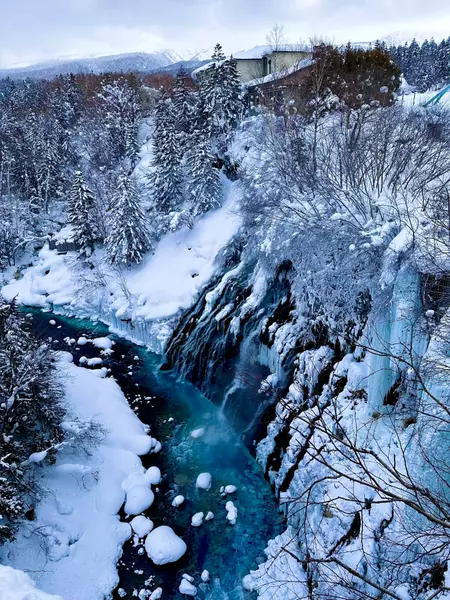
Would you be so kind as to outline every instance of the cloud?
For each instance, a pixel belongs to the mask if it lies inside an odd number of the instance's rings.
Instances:
[[[429,0],[425,6],[421,0],[303,0],[0,0],[0,66],[15,62],[28,63],[62,56],[125,52],[134,50],[147,51],[169,48],[177,50],[210,48],[219,40],[229,53],[264,42],[265,35],[275,22],[283,23],[292,42],[319,34],[340,42],[350,39],[357,41],[375,39],[400,30],[411,32],[423,29],[437,37],[450,34],[450,17],[446,0]]]

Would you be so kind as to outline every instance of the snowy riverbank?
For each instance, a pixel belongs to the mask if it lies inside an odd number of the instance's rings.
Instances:
[[[148,453],[152,447],[152,440],[145,427],[134,414],[117,383],[112,379],[103,379],[101,370],[92,371],[73,365],[70,353],[61,353],[59,368],[64,382],[68,412],[66,426],[68,433],[93,420],[104,429],[99,446],[93,448],[69,447],[59,453],[55,465],[35,464],[36,476],[47,491],[37,506],[36,519],[22,525],[16,540],[1,548],[2,562],[31,573],[39,588],[49,593],[61,595],[65,600],[85,598],[102,600],[116,587],[118,580],[116,564],[121,555],[124,542],[131,537],[131,525],[120,520],[118,513],[125,499],[122,483],[130,474],[143,469],[139,456]],[[25,598],[41,597],[30,595]]]

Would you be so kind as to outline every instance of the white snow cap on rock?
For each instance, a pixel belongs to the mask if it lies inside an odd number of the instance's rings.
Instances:
[[[190,435],[191,437],[195,439],[199,438],[203,436],[205,432],[205,429],[203,428],[200,428],[193,430]]]
[[[231,525],[235,525],[237,520],[238,510],[232,501],[228,501],[225,507],[227,511],[227,519],[230,523]]]
[[[188,581],[192,583],[194,582],[194,577],[193,577],[190,575],[186,573],[185,572],[182,576],[182,578],[187,580]]]
[[[142,469],[141,471],[133,473],[126,478],[122,483],[122,489],[126,492],[130,491],[133,487],[142,485],[143,486],[150,487],[150,483],[147,478],[144,470]]]
[[[82,345],[86,345],[88,341],[86,337],[82,336],[80,337],[79,337],[77,341],[77,345],[82,346]]]
[[[199,527],[203,523],[204,513],[202,512],[198,512],[192,516],[191,523],[191,525],[195,527]]]
[[[180,593],[187,596],[194,597],[197,595],[197,588],[191,583],[185,579],[183,578],[181,581],[179,588]]]
[[[214,513],[210,511],[208,511],[207,516],[206,514],[205,521],[207,521],[212,520],[214,517]]]
[[[184,502],[185,498],[181,495],[178,495],[173,499],[172,504],[173,507],[177,507],[181,506]]]
[[[145,549],[150,559],[157,565],[163,565],[169,563],[178,561],[185,553],[187,549],[185,542],[168,526],[160,526],[153,530],[147,537],[145,541]]]
[[[210,576],[209,571],[205,569],[201,574],[201,577],[202,581],[206,583],[207,582],[210,580]]]
[[[91,341],[94,346],[100,349],[107,350],[111,349],[114,344],[114,342],[108,337],[100,337],[92,340]]]
[[[139,537],[143,537],[149,534],[153,528],[153,522],[148,518],[143,515],[140,515],[133,518],[130,523],[133,530]]]
[[[151,466],[146,472],[145,476],[148,481],[151,485],[158,485],[161,481],[161,472],[159,468],[155,466]]]
[[[237,491],[237,487],[233,485],[228,485],[223,488],[222,493],[223,495],[232,494],[236,492]]]
[[[150,488],[142,485],[136,485],[127,492],[124,510],[127,515],[138,515],[151,506],[154,500],[154,494]]]
[[[34,581],[28,575],[22,571],[14,569],[12,567],[0,565],[0,596],[1,600],[62,600],[61,596],[56,596],[45,593],[36,588]]]
[[[149,598],[149,600],[158,600],[162,597],[163,591],[161,587],[158,587],[152,592]]]
[[[211,489],[212,481],[212,477],[210,473],[205,472],[198,475],[196,482],[196,487],[200,489],[204,489],[207,490]]]

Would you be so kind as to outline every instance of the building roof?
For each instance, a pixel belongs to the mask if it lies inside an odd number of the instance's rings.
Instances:
[[[261,59],[265,56],[270,54],[275,51],[280,52],[309,52],[311,48],[303,44],[284,44],[279,46],[275,50],[273,46],[269,45],[262,45],[256,46],[247,50],[242,50],[232,54],[232,57],[237,60],[256,60]],[[215,65],[215,61],[211,61],[194,70],[192,74],[194,77],[201,72],[207,70]]]
[[[308,57],[299,61],[294,65],[284,70],[267,75],[267,76],[248,81],[243,84],[245,88],[254,87],[264,84],[281,79],[296,72],[307,68],[311,66],[314,62],[313,58]]]

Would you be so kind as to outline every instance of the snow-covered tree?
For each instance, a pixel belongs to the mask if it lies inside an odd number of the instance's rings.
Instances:
[[[191,150],[187,153],[186,160],[188,171],[187,187],[189,199],[192,207],[191,212],[194,217],[202,214],[213,208],[219,207],[221,203],[221,185],[219,171],[213,165],[215,158],[209,137],[200,129],[195,132],[192,136]]]
[[[118,177],[117,190],[110,209],[109,224],[109,234],[106,240],[107,249],[109,261],[114,264],[128,264],[141,262],[143,255],[152,248],[149,221],[140,203],[133,177],[123,173]]]
[[[89,256],[92,252],[95,241],[97,237],[97,230],[95,222],[95,200],[93,194],[87,186],[85,182],[81,171],[77,171],[75,175],[75,180],[69,196],[67,209],[68,219],[68,223],[73,227],[74,233],[74,240],[80,245],[80,255],[85,256]]]
[[[220,45],[216,45],[213,56],[214,66],[210,69],[201,89],[202,100],[208,117],[208,122],[211,136],[217,139],[220,151],[224,149],[237,126],[242,110],[242,103],[240,99],[240,86],[236,63],[233,59],[226,60]]]
[[[198,94],[192,91],[189,84],[189,77],[181,67],[177,74],[173,92],[173,103],[176,119],[178,131],[180,135],[180,142],[184,152],[188,143],[188,139],[192,132],[198,108]]]
[[[162,95],[157,104],[155,113],[153,143],[153,155],[152,172],[150,176],[151,191],[154,203],[154,208],[157,213],[164,214],[178,209],[182,201],[182,153],[180,145],[180,136],[177,125],[175,108],[171,99]]]
[[[61,423],[65,412],[60,402],[62,394],[52,350],[33,335],[28,318],[20,312],[14,301],[9,303],[2,301],[0,305],[0,501],[0,541],[13,535],[17,520],[33,505],[35,486],[26,475],[31,454],[42,453],[41,458],[54,454],[58,443],[64,438]]]

